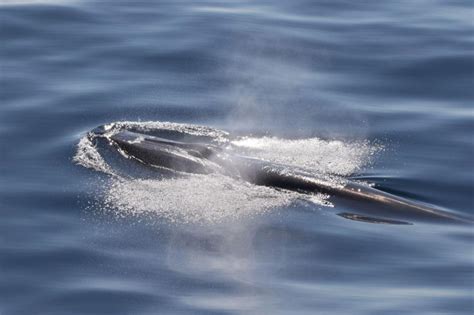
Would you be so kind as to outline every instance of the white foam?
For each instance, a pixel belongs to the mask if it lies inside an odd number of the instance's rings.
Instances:
[[[273,208],[287,205],[297,198],[298,194],[291,192],[284,192],[261,186],[257,186],[220,175],[194,175],[178,178],[163,180],[135,180],[113,179],[104,196],[104,209],[113,212],[119,216],[132,216],[151,215],[174,222],[195,223],[214,223],[262,214]]]
[[[376,152],[380,150],[380,147],[363,141],[350,143],[334,140],[330,141],[314,138],[291,140],[272,137],[246,137],[230,142],[238,153],[277,163],[299,167],[322,174],[333,174],[343,176],[348,176],[359,170],[370,162],[371,158]]]
[[[97,171],[112,175],[115,175],[111,168],[102,157],[98,150],[87,136],[83,136],[78,143],[76,152],[73,158],[73,162],[84,167],[96,170]]]

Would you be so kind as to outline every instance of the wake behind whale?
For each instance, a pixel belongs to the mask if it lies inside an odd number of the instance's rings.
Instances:
[[[364,222],[402,224],[415,220],[464,221],[460,217],[432,206],[387,193],[350,178],[379,148],[366,143],[346,144],[339,141],[328,142],[316,138],[297,140],[281,140],[276,138],[232,137],[224,131],[202,126],[157,122],[141,123],[120,122],[98,127],[91,131],[81,141],[74,159],[78,164],[107,173],[117,179],[105,199],[115,207],[138,213],[151,207],[174,218],[173,213],[185,210],[185,218],[214,218],[217,213],[233,216],[259,209],[266,210],[299,200],[304,200],[327,206],[348,205],[351,211],[338,213],[341,217]]]

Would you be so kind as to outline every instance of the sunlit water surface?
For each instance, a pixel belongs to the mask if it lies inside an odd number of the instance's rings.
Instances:
[[[232,145],[242,153],[270,161],[304,167],[321,173],[363,180],[384,191],[466,215],[473,215],[473,79],[472,4],[468,1],[205,1],[18,1],[0,0],[0,153],[0,207],[2,211],[0,253],[0,314],[472,314],[473,305],[474,257],[472,225],[449,225],[417,221],[410,225],[375,224],[352,221],[337,215],[342,212],[357,212],[358,205],[337,204],[330,196],[316,195],[304,200],[289,193],[243,183],[223,176],[191,175],[187,177],[120,179],[110,173],[82,139],[86,132],[99,125],[117,121],[154,121],[202,125],[225,130],[234,136]],[[78,165],[77,154],[88,155],[88,169]]]

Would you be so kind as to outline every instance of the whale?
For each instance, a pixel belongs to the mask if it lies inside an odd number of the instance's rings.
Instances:
[[[185,174],[211,174],[215,173],[227,176],[256,185],[271,187],[275,189],[293,191],[303,194],[323,193],[335,198],[339,204],[348,206],[352,208],[357,204],[358,214],[343,212],[339,214],[343,218],[359,221],[377,223],[410,224],[410,222],[397,220],[402,219],[444,222],[472,223],[471,219],[441,208],[425,203],[389,193],[352,178],[342,178],[336,181],[326,174],[318,174],[306,169],[288,165],[276,163],[236,153],[226,149],[226,144],[204,141],[200,139],[176,139],[158,136],[130,128],[117,128],[112,132],[106,126],[99,126],[88,133],[88,138],[93,141],[99,138],[106,139],[109,145],[128,158],[152,169],[162,169]]]

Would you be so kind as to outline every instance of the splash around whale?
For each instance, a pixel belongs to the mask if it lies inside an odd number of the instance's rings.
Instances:
[[[228,208],[228,213],[245,209],[248,203],[248,210],[259,208],[270,208],[299,199],[310,200],[322,206],[342,206],[352,210],[336,213],[339,217],[362,222],[394,224],[410,224],[415,221],[466,222],[471,221],[450,211],[382,191],[364,182],[350,178],[378,149],[366,143],[346,144],[339,141],[325,141],[317,138],[290,140],[266,137],[233,137],[227,132],[209,127],[165,122],[117,122],[95,128],[80,140],[74,160],[77,164],[105,173],[118,180],[120,184],[109,198],[116,206],[140,212],[140,208],[165,207],[167,213],[173,212],[173,208],[187,208],[189,212],[203,212],[205,208],[215,209]],[[187,180],[194,186],[182,185],[186,189],[176,194],[177,185],[168,185],[180,178],[182,183]],[[218,179],[207,191],[202,189],[209,178]],[[224,194],[218,190],[222,187],[240,187]],[[194,209],[199,202],[204,203],[199,209]],[[240,198],[232,194],[243,194],[245,198]],[[158,200],[152,193],[162,195]],[[225,203],[219,204],[221,199],[228,199]],[[134,184],[143,186],[141,188],[133,187]],[[234,204],[240,204],[234,210]]]

